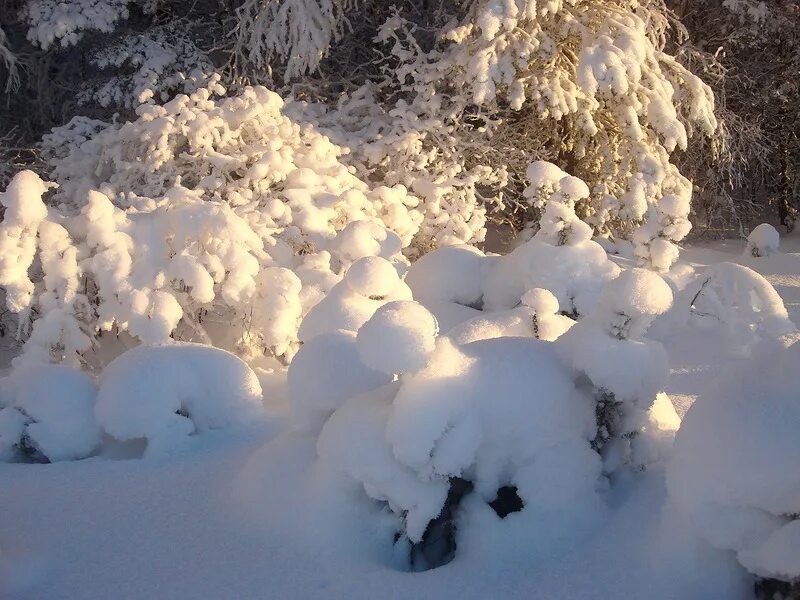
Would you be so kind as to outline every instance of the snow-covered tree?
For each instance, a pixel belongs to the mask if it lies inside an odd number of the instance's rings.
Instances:
[[[339,161],[343,151],[311,127],[295,123],[283,114],[283,100],[264,88],[247,88],[238,96],[215,100],[220,84],[213,83],[189,96],[180,96],[165,105],[143,105],[135,122],[102,126],[82,119],[46,139],[54,177],[60,183],[46,207],[41,198],[49,186],[30,171],[17,174],[0,200],[7,209],[0,230],[5,249],[0,277],[8,308],[19,315],[20,334],[27,340],[23,359],[76,361],[99,367],[125,346],[128,334],[147,344],[175,338],[227,347],[250,360],[265,354],[287,362],[297,349],[299,320],[331,290],[354,263],[343,286],[369,297],[383,296],[384,290],[361,289],[360,266],[376,266],[402,288],[398,272],[408,263],[400,252],[412,244],[422,218],[416,207],[420,202],[402,186],[368,185]],[[100,350],[122,334],[122,347],[108,354]]]

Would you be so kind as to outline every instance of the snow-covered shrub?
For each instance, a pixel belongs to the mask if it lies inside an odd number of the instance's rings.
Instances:
[[[589,446],[595,427],[592,401],[576,390],[570,370],[560,361],[552,344],[534,339],[514,338],[491,339],[458,346],[441,336],[425,367],[416,373],[406,373],[395,383],[351,399],[333,414],[321,431],[317,449],[322,462],[361,483],[368,496],[386,503],[401,521],[398,545],[413,568],[432,568],[452,558],[455,542],[452,520],[458,500],[472,489],[487,503],[496,505],[499,496],[515,498],[513,509],[497,509],[499,516],[522,509],[533,520],[550,511],[578,514],[593,502],[601,474],[600,457]]]
[[[660,344],[643,337],[655,317],[670,309],[673,299],[671,288],[659,275],[644,269],[630,269],[607,284],[595,310],[557,339],[556,344],[562,357],[578,374],[578,385],[595,398],[597,427],[592,446],[603,455],[605,472],[612,472],[623,464],[632,463],[640,467],[645,462],[636,455],[637,439],[647,421],[647,415],[659,392],[663,391],[669,371],[666,352]]]
[[[485,281],[484,307],[490,310],[510,309],[519,304],[524,293],[533,288],[545,288],[554,294],[563,312],[577,318],[592,311],[604,284],[619,275],[619,267],[609,260],[605,250],[592,239],[592,229],[577,217],[575,211],[576,204],[588,196],[588,189],[585,183],[560,171],[555,165],[540,162],[532,164],[529,170],[532,182],[525,194],[543,211],[539,231],[529,240],[507,255],[497,259]]]
[[[95,421],[94,410],[97,391],[95,384],[88,376],[80,371],[61,365],[43,364],[18,368],[0,381],[0,460],[58,461],[79,459],[88,456],[100,443],[100,430]]]
[[[98,423],[108,434],[121,441],[146,438],[148,454],[167,452],[185,443],[190,435],[210,430],[245,426],[258,421],[263,413],[261,386],[255,373],[242,361],[234,355],[219,349],[192,343],[177,343],[163,346],[139,346],[119,356],[106,367],[102,373],[95,411]]]
[[[378,308],[388,302],[399,300],[411,300],[412,294],[409,288],[401,279],[395,267],[387,260],[378,256],[363,257],[353,263],[347,271],[342,281],[336,284],[324,298],[310,310],[301,323],[298,334],[300,340],[306,342],[318,335],[339,330],[356,332],[369,319]]]
[[[486,312],[461,323],[447,331],[447,336],[457,344],[461,345],[480,340],[511,336],[516,337],[532,337],[548,341],[554,341],[576,323],[568,316],[559,313],[558,301],[549,289],[533,288],[524,294],[521,299],[521,305],[513,309],[496,312]]]
[[[767,223],[762,223],[753,229],[748,236],[744,256],[761,257],[779,253],[780,236],[777,230],[771,225]]]
[[[731,349],[745,354],[761,339],[773,339],[796,329],[790,320],[782,299],[771,284],[762,276],[746,266],[727,262],[712,264],[682,291],[677,301],[682,320],[689,324],[720,332],[729,338]]]
[[[47,187],[31,173],[18,175],[2,198],[8,214],[1,226],[7,267],[0,277],[11,311],[20,312],[35,306],[38,313],[28,345],[74,360],[79,353],[91,364],[103,363],[99,330],[124,332],[148,344],[175,338],[219,345],[250,359],[266,354],[288,362],[298,346],[297,329],[302,318],[339,280],[354,260],[378,253],[399,291],[385,300],[411,298],[388,259],[402,270],[407,262],[399,252],[411,244],[421,219],[418,202],[404,187],[371,186],[355,177],[339,159],[343,151],[310,127],[296,124],[282,114],[283,100],[265,88],[247,88],[238,95],[216,101],[211,93],[224,91],[214,84],[189,96],[180,96],[165,105],[142,106],[137,121],[101,127],[92,122],[74,123],[61,135],[56,131],[47,142],[51,147],[62,139],[71,145],[68,153],[50,152],[54,179],[58,182],[49,213],[40,199]],[[353,273],[329,301],[358,284]],[[354,330],[374,312],[375,306],[350,328]],[[391,290],[367,291],[367,296],[390,294]],[[41,269],[33,264],[37,243]],[[85,357],[91,343],[96,351]]]
[[[694,523],[713,546],[735,551],[742,565],[758,577],[783,581],[784,585],[773,588],[784,594],[760,593],[763,598],[795,598],[800,590],[800,487],[800,438],[797,434],[800,423],[800,396],[797,383],[797,373],[800,368],[800,339],[794,334],[762,345],[747,362],[736,364],[719,376],[717,386],[700,396],[688,411],[677,434],[667,480],[670,498],[691,516]]]
[[[299,430],[318,431],[331,414],[351,398],[389,383],[392,379],[391,375],[379,372],[365,365],[360,356],[356,342],[356,333],[347,331],[336,331],[317,335],[303,344],[293,359],[288,369],[288,384],[291,401],[292,419]]]

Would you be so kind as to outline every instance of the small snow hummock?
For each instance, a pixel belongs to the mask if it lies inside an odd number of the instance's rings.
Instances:
[[[675,440],[673,459],[668,470],[668,488],[671,499],[690,516],[710,543],[718,548],[735,551],[741,564],[757,576],[795,584],[795,594],[800,575],[800,428],[800,397],[797,374],[800,369],[800,335],[793,333],[774,341],[763,342],[753,358],[737,363],[726,373],[720,373],[717,387],[700,396],[687,412]]]
[[[7,377],[0,381],[0,460],[45,460],[50,462],[79,459],[90,455],[100,442],[101,433],[94,416],[94,409],[97,392],[95,384],[89,376],[82,372],[66,366],[53,364],[38,364],[18,367]]]
[[[210,430],[246,425],[258,420],[263,412],[261,388],[257,376],[241,359],[230,353],[213,347],[189,343],[176,343],[162,346],[140,346],[126,352],[111,362],[103,371],[95,412],[99,423],[107,433],[122,441],[147,438],[147,454],[170,451],[184,442],[192,434]]]
[[[303,344],[290,364],[288,371],[288,384],[291,397],[291,410],[294,423],[297,428],[306,431],[318,431],[331,414],[351,398],[390,383],[391,376],[375,370],[365,365],[360,358],[356,342],[356,333],[347,331],[336,331],[318,335]]]
[[[747,239],[747,243],[744,256],[761,257],[779,253],[780,237],[779,232],[771,225],[767,223],[762,223],[752,230]]]
[[[425,366],[434,349],[438,327],[435,317],[421,304],[411,301],[395,301],[383,305],[375,313],[359,330],[357,336],[357,345],[359,354],[364,364],[371,368],[386,374],[398,374],[418,371]]]

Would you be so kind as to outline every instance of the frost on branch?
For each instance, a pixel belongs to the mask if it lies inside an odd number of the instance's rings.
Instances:
[[[195,45],[185,31],[180,31],[177,26],[153,27],[140,34],[124,36],[118,43],[104,48],[92,57],[91,63],[100,69],[109,72],[110,76],[104,81],[87,84],[78,96],[79,103],[95,102],[103,107],[114,106],[132,108],[149,101],[166,101],[177,92],[191,93],[204,86],[211,78],[214,68],[208,56]]]
[[[268,67],[274,57],[286,61],[284,79],[289,80],[316,70],[321,60],[327,53],[332,43],[340,38],[346,25],[345,13],[350,3],[340,0],[245,0],[237,10],[236,51],[258,70]]]
[[[23,8],[22,15],[29,25],[27,37],[30,42],[46,50],[57,42],[63,47],[74,46],[88,29],[108,33],[112,32],[120,21],[128,17],[128,0],[73,0],[66,2],[55,0],[29,0]]]

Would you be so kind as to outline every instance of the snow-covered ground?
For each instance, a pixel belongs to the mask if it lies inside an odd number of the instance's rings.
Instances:
[[[86,460],[41,465],[0,463],[0,597],[45,600],[124,598],[515,598],[536,599],[569,598],[728,599],[752,597],[753,583],[731,552],[713,549],[667,498],[664,464],[659,462],[642,473],[619,472],[601,507],[533,523],[519,512],[501,521],[478,499],[470,495],[459,529],[459,551],[452,563],[426,572],[400,570],[392,550],[395,521],[354,482],[348,482],[317,464],[316,434],[292,431],[285,382],[261,373],[268,418],[234,433],[214,430],[171,453],[130,460],[142,452],[133,441]],[[681,416],[697,397],[741,358],[718,338],[701,329],[675,329],[669,322],[655,323],[651,337],[663,342],[669,354],[671,373],[666,389]],[[757,258],[743,257],[743,241],[724,241],[687,247],[671,278],[678,283],[688,270],[733,260],[762,273],[777,289],[795,323],[800,323],[800,235],[783,238],[780,254]],[[157,394],[158,385],[143,388]]]

